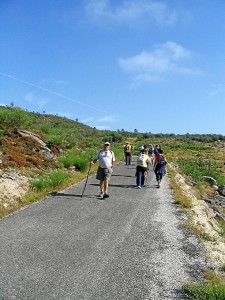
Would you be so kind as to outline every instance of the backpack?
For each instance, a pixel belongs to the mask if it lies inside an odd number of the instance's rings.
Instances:
[[[139,156],[137,160],[137,164],[139,165],[143,165],[144,161],[144,155],[143,154],[139,155]]]
[[[161,165],[166,165],[166,163],[167,163],[164,155],[160,155],[159,158],[159,162],[157,162]]]
[[[124,148],[125,151],[130,151],[130,145],[126,145]]]

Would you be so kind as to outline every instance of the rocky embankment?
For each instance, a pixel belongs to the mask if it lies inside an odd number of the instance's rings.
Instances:
[[[224,187],[218,187],[213,179],[208,177],[204,179],[209,182],[215,190],[215,197],[211,198],[210,197],[197,195],[193,189],[192,185],[188,179],[183,177],[178,172],[175,177],[177,183],[182,189],[184,195],[191,199],[193,206],[190,210],[188,214],[188,222],[194,227],[198,229],[196,230],[202,234],[200,235],[206,237],[202,241],[206,250],[207,260],[211,265],[213,269],[219,270],[225,263],[225,238],[224,233],[219,225],[220,219],[223,223],[225,220],[225,194],[221,195],[224,191]],[[220,193],[218,192],[220,189]]]
[[[57,159],[56,153],[63,153],[62,149],[55,145],[49,144],[42,140],[39,136],[32,132],[25,130],[17,130],[12,134],[8,134],[7,139],[5,139],[4,144],[5,148],[4,153],[0,153],[0,209],[12,211],[13,207],[17,207],[19,202],[21,201],[23,197],[29,190],[29,177],[23,175],[14,170],[19,169],[23,168],[30,171],[32,169],[35,175],[38,169],[44,169],[48,167],[54,166]],[[10,166],[14,164],[16,168]]]

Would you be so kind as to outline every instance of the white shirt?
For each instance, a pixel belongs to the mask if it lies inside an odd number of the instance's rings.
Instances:
[[[116,161],[115,160],[115,156],[113,151],[109,150],[105,151],[106,150],[100,150],[95,158],[99,160],[99,165],[101,168],[105,168],[110,169],[112,166],[112,162]]]

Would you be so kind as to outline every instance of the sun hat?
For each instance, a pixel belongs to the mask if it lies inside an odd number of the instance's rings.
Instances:
[[[110,143],[109,142],[105,142],[104,145],[108,145],[109,147]]]

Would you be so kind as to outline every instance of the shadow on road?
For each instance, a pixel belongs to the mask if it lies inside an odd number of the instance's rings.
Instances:
[[[131,185],[123,184],[125,185],[119,184],[113,184],[111,183],[109,184],[110,188],[113,187],[129,188],[131,188],[135,187],[135,184]],[[96,186],[100,186],[97,184],[91,184],[89,185]]]
[[[136,176],[128,175],[121,175],[123,174],[119,175],[116,175],[112,174],[112,177],[129,177],[134,178]]]
[[[75,199],[78,200],[82,200],[81,195],[82,194],[72,194],[64,193],[58,192],[60,193],[52,193],[52,196],[57,197],[70,197],[81,198],[79,199]],[[88,198],[95,198],[98,196],[92,195],[83,195],[83,197]]]

